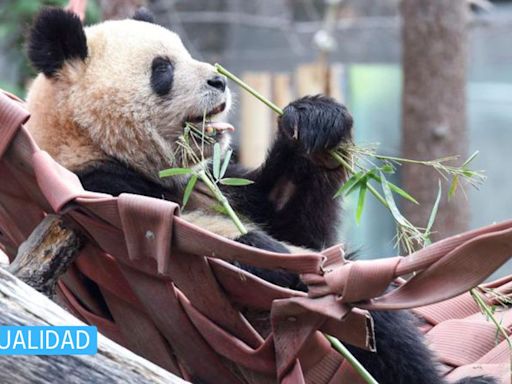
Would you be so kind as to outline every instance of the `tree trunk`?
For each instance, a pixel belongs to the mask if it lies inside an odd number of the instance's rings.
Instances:
[[[466,0],[402,0],[403,33],[403,51],[402,62],[404,75],[402,125],[403,134],[402,151],[404,158],[426,160],[453,155],[461,156],[459,164],[467,155],[467,144],[465,100],[465,94],[467,51],[467,30],[468,10]],[[437,194],[439,175],[433,170],[420,165],[408,165],[403,168],[403,185],[420,202],[420,206],[409,203],[405,204],[405,212],[413,224],[425,227]],[[443,194],[434,229],[433,239],[437,240],[463,231],[467,229],[469,220],[468,201],[459,191],[449,202],[447,198],[449,183],[443,180]]]

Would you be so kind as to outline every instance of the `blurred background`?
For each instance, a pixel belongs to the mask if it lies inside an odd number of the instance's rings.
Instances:
[[[448,202],[444,192],[436,225],[436,239],[465,230],[512,218],[512,172],[511,168],[512,118],[512,1],[462,0],[251,0],[89,0],[87,4],[86,25],[106,19],[129,17],[139,5],[147,7],[156,15],[156,21],[178,33],[195,58],[213,63],[218,62],[245,80],[282,107],[302,94],[327,93],[347,104],[355,119],[355,141],[359,144],[380,143],[379,152],[387,155],[421,159],[461,154],[460,164],[477,149],[481,153],[472,163],[472,168],[485,171],[487,179],[478,191],[468,186]],[[24,35],[33,16],[42,5],[65,5],[68,1],[16,0],[0,0],[0,87],[24,97],[33,73],[27,63],[23,49]],[[340,239],[361,250],[362,258],[372,258],[394,255],[395,226],[390,213],[370,196],[367,200],[361,223],[355,224],[356,195],[346,200]],[[232,84],[237,99],[231,119],[236,128],[240,162],[256,167],[263,159],[274,129],[276,116],[269,109]],[[408,217],[418,226],[425,226],[437,192],[437,174],[409,166],[402,174],[393,175],[393,181],[404,186],[420,201],[421,207],[401,205]]]

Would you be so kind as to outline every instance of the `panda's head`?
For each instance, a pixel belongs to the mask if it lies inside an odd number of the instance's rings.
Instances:
[[[132,19],[105,22],[85,28],[74,14],[55,8],[47,8],[40,12],[32,26],[28,47],[29,57],[34,67],[41,73],[34,82],[29,93],[28,102],[32,117],[29,128],[42,147],[71,169],[79,168],[85,163],[112,157],[129,164],[152,177],[161,169],[180,163],[175,157],[177,139],[182,133],[186,121],[199,122],[206,116],[218,141],[225,147],[229,144],[230,125],[223,122],[230,107],[231,97],[225,78],[217,73],[212,65],[194,60],[175,33],[152,22],[146,13],[139,13]],[[205,150],[207,156],[211,149],[207,146]]]

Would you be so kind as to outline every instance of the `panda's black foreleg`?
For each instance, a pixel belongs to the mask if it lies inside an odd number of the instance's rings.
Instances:
[[[278,135],[263,165],[257,171],[247,172],[234,166],[229,169],[229,176],[240,176],[250,178],[256,183],[242,188],[230,188],[227,192],[235,209],[262,226],[264,230],[275,238],[296,245],[319,250],[332,243],[335,239],[337,222],[339,215],[339,203],[332,198],[336,190],[342,183],[345,176],[344,171],[330,156],[329,151],[345,141],[349,141],[351,137],[352,118],[344,106],[327,97],[315,96],[302,98],[288,105],[279,121]]]

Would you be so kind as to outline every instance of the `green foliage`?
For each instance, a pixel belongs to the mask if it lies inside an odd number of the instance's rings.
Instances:
[[[193,170],[188,168],[173,168],[169,169],[163,170],[159,172],[159,177],[162,178],[180,175],[184,175],[193,173]]]
[[[230,162],[233,151],[230,149],[226,151],[223,160],[220,144],[215,142],[213,138],[206,135],[205,130],[205,122],[206,116],[204,116],[201,130],[193,124],[187,122],[184,128],[184,132],[177,141],[178,150],[181,160],[185,163],[191,162],[191,167],[187,168],[172,168],[160,171],[158,175],[162,178],[176,176],[191,175],[185,188],[182,203],[182,208],[185,208],[196,185],[198,180],[201,180],[212,193],[218,203],[212,208],[218,212],[229,216],[239,230],[241,234],[246,234],[247,230],[234,211],[220,189],[219,184],[230,186],[244,186],[254,183],[250,180],[239,178],[224,178],[225,173]],[[213,144],[212,169],[212,173],[210,173],[205,161],[204,152],[204,144]],[[200,156],[196,155],[194,148],[200,152]]]
[[[426,229],[425,228],[424,235],[424,242],[425,246],[430,245],[431,243],[430,236],[432,228],[436,218],[440,202],[442,195],[442,187],[441,182],[442,181],[438,180],[438,193],[432,209],[429,218]]]
[[[407,219],[401,214],[396,204],[394,199],[393,194],[386,179],[381,172],[381,184],[387,204],[389,208],[391,213],[395,220],[399,225],[407,226],[409,223]]]
[[[496,296],[497,292],[491,290],[487,290],[484,288],[478,287],[470,290],[471,296],[478,306],[481,312],[485,315],[487,320],[492,322],[495,325],[497,333],[501,334],[506,341],[509,351],[509,356],[512,365],[512,341],[507,331],[503,326],[500,321],[498,321],[494,315],[496,311],[497,307],[492,305],[489,305],[486,296],[482,297],[481,292],[487,293],[491,293],[490,296],[495,299],[501,296]],[[502,301],[498,298],[498,303],[504,307],[508,307],[510,299],[506,298]]]
[[[328,334],[324,334],[331,344],[332,347],[338,351],[341,355],[345,357],[345,358],[365,381],[369,384],[379,384],[377,381],[353,355],[348,348],[347,348],[336,338]]]
[[[220,171],[220,177],[223,178],[227,169],[228,166],[233,153],[233,150],[229,148],[225,155],[224,161],[222,165],[222,167]]]
[[[197,174],[193,174],[190,178],[185,189],[183,197],[183,204],[182,202],[183,207],[183,209],[186,205],[195,186],[198,179],[198,175]]]
[[[223,179],[219,179],[219,183],[223,185],[230,186],[244,186],[249,185],[255,183],[252,181],[247,179],[239,178],[221,178]]]
[[[335,193],[334,198],[342,195],[347,196],[355,190],[359,189],[360,195],[356,211],[356,222],[360,221],[364,200],[362,196],[363,188],[365,194],[367,189],[390,211],[396,223],[397,229],[397,245],[408,253],[412,253],[417,249],[429,244],[431,231],[438,209],[441,197],[441,186],[433,207],[426,229],[419,228],[410,223],[401,213],[393,197],[393,193],[415,204],[419,204],[417,200],[406,191],[386,179],[384,174],[393,174],[396,168],[405,163],[411,163],[431,167],[439,173],[440,177],[446,180],[451,180],[447,198],[452,198],[462,181],[477,188],[485,179],[483,172],[469,169],[469,164],[478,155],[478,151],[474,153],[460,166],[448,165],[447,163],[456,160],[456,155],[440,159],[424,161],[379,155],[376,150],[376,146],[358,146],[354,144],[347,144],[337,150],[332,152],[332,156],[346,169],[350,177]],[[376,181],[383,190],[384,198],[369,182]]]
[[[359,195],[356,213],[356,222],[359,223],[362,216],[366,194],[367,188],[367,183],[368,179],[366,177],[362,179],[365,181],[361,184],[361,185],[359,189]]]

